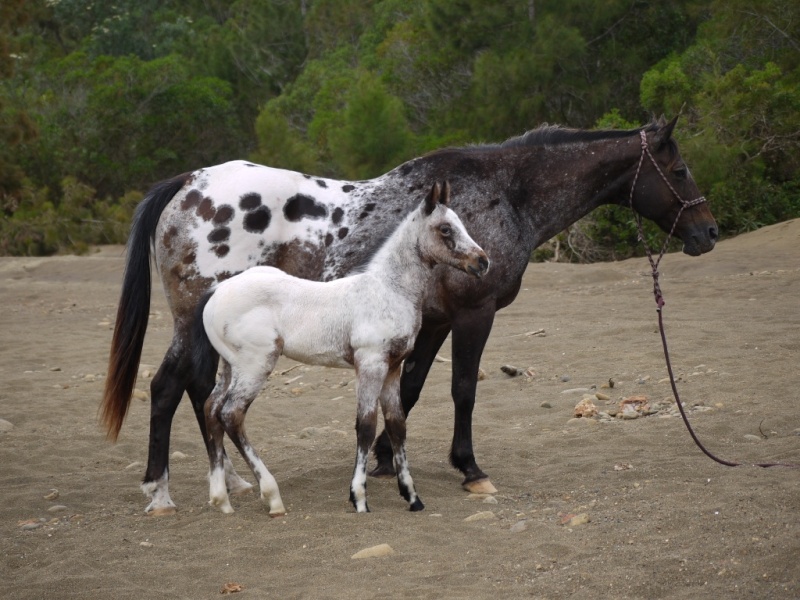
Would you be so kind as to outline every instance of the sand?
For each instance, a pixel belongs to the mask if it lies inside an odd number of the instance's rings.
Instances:
[[[107,442],[96,421],[123,267],[123,247],[102,247],[83,257],[0,258],[0,583],[4,599],[217,598],[224,589],[242,598],[800,598],[800,469],[719,466],[696,449],[671,403],[646,260],[591,265],[530,264],[518,300],[498,314],[481,366],[488,377],[479,383],[473,430],[477,460],[499,490],[492,498],[469,497],[446,459],[453,428],[449,362],[435,362],[420,401],[409,418],[408,460],[426,510],[410,514],[393,481],[369,480],[370,515],[356,515],[347,500],[355,450],[353,374],[349,371],[300,366],[284,359],[248,415],[248,432],[279,483],[289,515],[272,520],[254,494],[233,498],[234,514],[224,515],[207,505],[207,458],[187,400],[180,405],[172,430],[171,493],[179,511],[171,517],[148,517],[139,487],[147,455],[149,402],[135,399],[117,445]],[[800,462],[800,219],[723,241],[712,253],[696,258],[671,253],[663,261],[664,318],[679,389],[700,439],[726,460]],[[171,335],[171,319],[158,284],[137,387],[144,397]],[[613,412],[622,399],[642,394],[658,412],[635,419],[572,419],[576,403],[596,391],[610,398],[593,400],[599,411]],[[512,378],[501,371],[504,364],[532,371]],[[351,558],[357,552],[383,544],[375,557]],[[242,460],[235,456],[237,470],[253,482]],[[449,341],[440,356],[450,357]]]

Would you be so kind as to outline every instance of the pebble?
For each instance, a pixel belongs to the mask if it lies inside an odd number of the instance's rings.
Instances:
[[[564,522],[561,523],[568,527],[573,527],[582,525],[586,524],[590,522],[590,517],[588,513],[579,513],[581,514],[574,515]]]
[[[321,433],[321,429],[314,427],[307,427],[302,429],[298,435],[299,439],[307,439],[318,435]]]
[[[153,547],[153,543],[146,541],[140,542],[140,546],[145,548],[149,548]]]
[[[382,557],[394,554],[393,548],[386,543],[363,549],[351,556],[351,559],[358,559]]]
[[[481,368],[478,369],[477,380],[480,381],[484,380],[488,377],[487,376],[486,372]]]
[[[51,367],[49,370],[49,371],[54,372],[58,372],[62,370],[60,367]]]
[[[552,406],[551,403],[547,401],[545,401],[540,404],[540,407],[548,409],[553,407]],[[799,433],[798,435],[800,435]]]
[[[143,390],[135,389],[133,392],[132,397],[141,401],[145,401],[149,400],[149,394]]]
[[[42,527],[43,523],[38,521],[36,522],[32,522],[26,523],[21,526],[22,531],[28,531],[37,529],[41,527]]]
[[[42,497],[45,499],[48,500],[54,500],[58,498],[60,494],[58,490],[54,488],[52,489],[51,489],[49,493]]]
[[[487,504],[498,504],[498,503],[497,499],[493,496],[490,495],[484,499],[483,499],[482,503]]]
[[[64,505],[52,505],[48,510],[48,512],[52,513],[63,512],[67,511],[69,509]]]
[[[484,520],[491,520],[495,518],[495,515],[493,511],[482,511],[469,516],[464,519],[464,522],[472,522]]]
[[[762,441],[762,439],[760,436],[752,434],[744,434],[744,439],[749,441],[758,442]]]
[[[594,395],[597,400],[600,401],[607,401],[612,400],[610,396],[601,392],[596,392]]]
[[[84,374],[83,380],[87,382],[92,382],[96,381],[96,376],[93,374],[86,374],[85,376]]]
[[[561,382],[569,382],[571,378],[569,375],[562,375],[560,378]]]
[[[561,394],[585,393],[590,392],[589,388],[582,387],[584,388],[573,388],[567,389],[562,391]]]
[[[10,422],[6,420],[2,419],[0,419],[0,432],[7,432],[11,431],[14,427],[14,425]]]
[[[171,459],[183,459],[187,458],[187,455],[179,451],[174,451],[170,456]]]
[[[520,520],[512,525],[510,528],[510,533],[518,533],[526,530],[528,526],[526,520]]]
[[[511,365],[504,365],[499,369],[511,377],[515,377],[523,374],[526,372],[522,369]]]
[[[127,470],[138,469],[143,466],[143,463],[139,462],[140,461],[136,461],[131,463],[124,468],[124,470]]]

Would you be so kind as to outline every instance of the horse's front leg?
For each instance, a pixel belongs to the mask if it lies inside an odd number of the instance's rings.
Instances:
[[[370,512],[367,504],[366,491],[366,470],[369,452],[376,435],[378,400],[389,368],[381,356],[358,350],[355,357],[357,380],[356,386],[357,404],[356,432],[357,436],[356,458],[350,493],[350,500],[358,513]]]
[[[451,464],[465,475],[462,485],[466,490],[475,493],[493,493],[497,491],[485,473],[478,466],[474,457],[472,439],[472,417],[475,401],[478,373],[481,356],[492,327],[495,311],[494,303],[484,305],[479,309],[467,310],[463,309],[454,315],[452,327],[452,395],[455,407],[454,432],[450,458]]]
[[[400,396],[403,412],[406,417],[418,400],[425,381],[436,355],[450,331],[450,324],[440,323],[434,324],[424,320],[416,339],[414,348],[404,362],[400,384]],[[378,465],[370,472],[370,476],[385,478],[394,477],[396,473],[393,461],[393,448],[385,428],[376,441],[373,451]]]
[[[412,512],[424,510],[424,505],[417,494],[413,480],[411,476],[407,460],[405,443],[406,439],[406,418],[400,402],[400,368],[390,372],[383,387],[380,398],[385,424],[385,430],[392,446],[394,457],[394,463],[397,474],[398,485],[401,496],[408,502]]]

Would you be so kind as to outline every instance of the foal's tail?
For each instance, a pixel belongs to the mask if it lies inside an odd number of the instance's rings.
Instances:
[[[151,250],[156,227],[164,208],[185,184],[189,177],[188,173],[156,184],[136,209],[127,246],[127,258],[120,299],[111,346],[104,396],[99,409],[99,418],[106,427],[107,437],[113,441],[117,439],[129,406],[136,378],[149,316],[151,289]]]
[[[194,373],[214,374],[217,370],[219,360],[219,355],[210,340],[206,332],[204,325],[203,313],[206,306],[213,294],[213,288],[202,297],[195,310],[195,317],[193,321],[191,335],[192,368]]]

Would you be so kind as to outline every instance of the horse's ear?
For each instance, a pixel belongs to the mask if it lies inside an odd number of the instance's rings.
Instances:
[[[678,115],[668,122],[663,122],[663,115],[658,124],[659,127],[655,134],[653,141],[656,148],[660,147],[670,139],[674,128],[678,119]]]
[[[433,212],[440,201],[441,193],[441,187],[439,183],[440,182],[436,182],[427,196],[425,200],[424,207],[424,212],[427,217]]]
[[[443,188],[442,193],[439,200],[439,203],[445,206],[449,206],[450,200],[450,186],[449,181],[445,180],[443,184]]]

